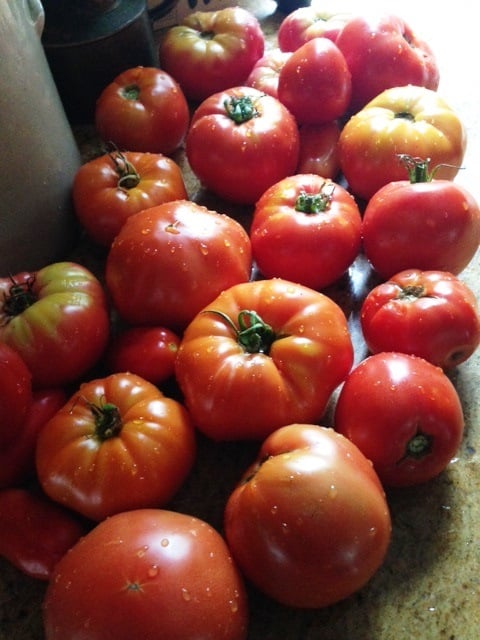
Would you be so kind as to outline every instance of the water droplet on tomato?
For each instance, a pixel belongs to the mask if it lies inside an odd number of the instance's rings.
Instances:
[[[191,599],[191,595],[189,591],[184,587],[181,589],[182,597],[185,601],[190,601]]]

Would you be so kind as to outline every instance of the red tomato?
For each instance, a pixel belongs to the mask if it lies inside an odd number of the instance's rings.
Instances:
[[[250,230],[253,256],[260,271],[267,278],[278,277],[293,281],[315,289],[321,289],[337,281],[354,261],[360,251],[362,222],[361,214],[353,197],[340,185],[314,174],[297,174],[279,182],[268,189],[256,203]]]
[[[187,193],[181,169],[173,160],[161,154],[113,151],[91,160],[82,165],[75,175],[72,194],[76,215],[89,236],[98,244],[109,247],[128,217],[141,210],[169,201],[187,198]]]
[[[169,28],[160,43],[159,52],[160,65],[178,81],[187,97],[191,100],[200,102],[213,94],[244,83],[255,64],[264,54],[265,40],[260,24],[255,15],[246,9],[236,6],[214,11],[196,11],[184,17],[180,24]]]
[[[67,399],[65,391],[61,388],[33,390],[32,400],[23,423],[16,433],[15,439],[5,447],[0,447],[0,489],[19,486],[33,479],[36,475],[35,462],[35,454],[38,435],[49,419],[63,406]]]
[[[351,83],[350,72],[342,52],[329,38],[315,38],[310,40],[293,52],[280,70],[278,85],[278,98],[289,110],[295,117],[299,124],[320,124],[334,120],[344,115],[350,102],[351,90]]]
[[[320,419],[332,392],[343,380],[352,366],[353,349],[345,317],[340,307],[325,295],[301,285],[277,278],[239,284],[224,291],[194,318],[185,331],[176,360],[176,376],[187,406],[198,429],[213,439],[222,440],[262,439],[275,429],[292,421],[315,421]]]
[[[290,56],[290,53],[281,51],[278,47],[266,52],[263,57],[257,61],[245,82],[246,85],[272,96],[278,99],[278,83],[280,71],[283,66]]]
[[[63,386],[78,379],[97,363],[109,339],[110,319],[104,288],[95,275],[83,266],[72,262],[59,262],[48,265],[33,273],[23,272],[11,277],[0,278],[0,292],[4,298],[0,302],[0,340],[7,343],[21,355],[32,375],[32,384],[35,388]]]
[[[445,369],[456,366],[467,359],[474,353],[480,342],[480,319],[478,315],[476,297],[466,284],[451,274],[446,272],[411,269],[396,274],[387,282],[379,284],[368,293],[361,307],[361,325],[364,338],[369,350],[373,353],[384,351],[397,351],[421,357]]]
[[[169,640],[246,640],[248,616],[245,588],[241,577],[220,534],[205,522],[189,515],[164,510],[142,509],[115,515],[101,523],[85,536],[58,563],[47,590],[44,607],[45,640],[61,640],[88,635],[89,640],[125,640],[155,638]]]
[[[342,130],[338,144],[340,166],[351,191],[360,198],[368,200],[383,186],[390,182],[405,179],[405,168],[399,160],[399,155],[406,154],[412,157],[429,158],[432,167],[438,167],[434,177],[452,180],[461,167],[466,147],[466,131],[460,118],[437,92],[419,86],[409,85],[385,90],[347,121]]]
[[[340,32],[348,21],[352,16],[347,13],[338,13],[311,6],[306,6],[297,8],[286,16],[282,21],[278,29],[277,36],[279,46],[282,51],[289,52],[294,51],[310,40],[317,37],[325,37],[335,42]]]
[[[48,421],[39,434],[36,453],[37,474],[42,488],[50,498],[93,520],[100,520],[124,510],[162,505],[170,500],[184,481],[192,466],[195,456],[195,440],[193,427],[185,408],[176,401],[165,396],[152,384],[136,375],[128,373],[117,373],[106,377],[83,383],[66,404]]]
[[[339,174],[340,168],[338,149],[338,142],[341,130],[338,122],[335,120],[322,124],[304,124],[299,127],[300,141],[300,147],[299,160],[296,173],[313,173],[324,177],[333,179]]]
[[[261,447],[258,456],[228,499],[225,511],[224,528],[227,541],[234,557],[243,573],[257,588],[284,605],[305,608],[326,607],[349,596],[364,586],[381,566],[389,544],[391,532],[390,514],[381,484],[370,463],[354,444],[331,429],[308,424],[292,424],[279,429],[268,437]]]
[[[142,327],[132,327],[122,331],[113,338],[106,354],[106,362],[109,372],[115,372],[130,371],[157,385],[161,384],[174,374],[174,364],[180,342],[180,337],[169,329],[162,327]]]
[[[32,402],[32,395],[31,374],[23,359],[17,351],[4,342],[0,342],[0,451],[17,437],[17,432],[22,426]]]
[[[205,187],[226,200],[243,204],[253,204],[267,188],[279,180],[294,173],[298,162],[299,148],[299,133],[294,117],[280,101],[251,87],[236,87],[212,95],[199,105],[193,115],[186,141],[186,153],[191,169]]]
[[[470,263],[480,244],[480,207],[469,191],[451,180],[441,179],[432,179],[425,181],[412,182],[408,180],[390,182],[378,190],[367,203],[363,219],[363,245],[365,254],[376,271],[385,279],[403,270],[412,268],[447,271],[457,275]]]
[[[249,280],[252,263],[250,238],[243,227],[231,217],[210,210],[191,201],[178,200],[145,210],[129,218],[114,241],[107,257],[106,268],[106,283],[119,314],[130,324],[157,325],[164,326],[176,332],[185,327],[200,309],[206,305],[224,289],[234,284]]]
[[[439,71],[435,57],[429,45],[417,35],[401,17],[387,12],[382,14],[358,15],[348,20],[335,42],[344,55],[352,77],[352,98],[349,110],[353,113],[364,107],[367,103],[385,90],[394,87],[409,85],[421,86],[435,91],[439,84]]]
[[[442,369],[419,357],[395,352],[383,352],[367,357],[350,373],[340,391],[335,410],[335,429],[356,444],[373,465],[383,483],[388,486],[410,486],[428,481],[443,471],[458,451],[462,439],[464,423],[461,403],[455,388]]]
[[[129,68],[118,75],[101,93],[97,100],[94,114],[96,131],[105,142],[112,142],[122,150],[170,154],[178,148],[183,141],[189,124],[189,107],[185,96],[177,81],[164,70],[152,67],[139,67]]]

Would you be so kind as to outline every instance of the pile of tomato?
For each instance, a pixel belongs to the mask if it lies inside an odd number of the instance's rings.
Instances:
[[[281,21],[275,48],[266,49],[261,24],[244,8],[194,13],[164,35],[160,45],[160,68],[132,68],[121,74],[99,96],[94,124],[106,151],[82,164],[72,186],[73,204],[84,235],[101,257],[99,273],[71,260],[0,278],[0,554],[29,576],[48,582],[43,611],[46,640],[75,637],[240,640],[248,637],[248,591],[254,588],[286,607],[315,609],[337,603],[361,589],[384,562],[393,529],[385,490],[427,482],[442,472],[460,448],[464,425],[461,401],[447,373],[474,354],[480,341],[480,323],[475,295],[459,277],[480,245],[480,210],[473,196],[453,180],[463,160],[467,136],[461,120],[437,92],[439,72],[432,52],[398,16],[323,15],[311,7],[296,10]],[[174,501],[202,460],[198,451],[209,444],[247,443],[250,459],[225,498],[220,524],[182,511]],[[360,302],[359,317],[368,356],[356,358],[347,312],[331,293],[360,256],[371,266],[373,284]],[[183,149],[189,169],[213,200],[247,212],[246,222],[190,198],[178,156]],[[212,485],[230,477],[227,468],[208,468]]]

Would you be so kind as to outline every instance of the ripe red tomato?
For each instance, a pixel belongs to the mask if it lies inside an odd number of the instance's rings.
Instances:
[[[391,523],[389,511],[382,486],[370,463],[354,444],[333,430],[309,424],[292,424],[281,428],[270,435],[261,446],[257,459],[247,470],[227,501],[224,522],[225,535],[234,558],[245,575],[257,588],[284,605],[305,608],[325,607],[344,599],[363,587],[381,566],[390,541]]]
[[[293,421],[315,421],[320,419],[332,392],[343,380],[352,366],[353,349],[345,317],[341,308],[326,295],[298,284],[277,278],[242,283],[225,290],[196,316],[185,330],[176,360],[176,377],[195,425],[209,437],[219,440],[262,439],[275,429]]]
[[[77,380],[99,361],[108,341],[110,328],[110,316],[104,289],[97,277],[82,265],[67,261],[49,264],[36,272],[23,272],[11,277],[0,278],[0,340],[7,343],[20,354],[32,375],[32,384],[34,388],[64,386]]]
[[[177,80],[188,98],[193,101],[200,102],[213,94],[244,83],[255,64],[264,54],[265,40],[261,26],[255,15],[246,9],[236,6],[213,11],[196,11],[184,17],[180,24],[169,28],[160,43],[159,52],[160,65]]]
[[[292,52],[296,50],[311,39],[319,37],[325,37],[335,42],[340,32],[348,21],[352,16],[348,13],[333,12],[313,6],[306,6],[304,7],[299,7],[287,15],[282,21],[278,29],[277,36],[278,43],[281,50],[287,52]]]
[[[333,179],[339,174],[340,168],[338,149],[338,142],[341,130],[338,121],[334,120],[323,124],[304,124],[299,127],[300,141],[300,147],[299,160],[296,173],[313,173],[323,177]]]
[[[121,150],[160,153],[168,155],[174,152],[183,141],[189,124],[189,107],[185,96],[177,81],[164,70],[153,67],[144,67],[140,66],[128,69],[118,75],[101,93],[97,100],[94,114],[96,131],[105,142],[113,142]]]
[[[69,400],[43,427],[38,438],[36,454],[37,473],[42,488],[49,497],[92,520],[100,520],[124,510],[146,507],[161,506],[170,500],[184,481],[193,464],[195,456],[195,438],[192,423],[184,407],[176,401],[163,395],[157,387],[136,375],[128,373],[117,373],[82,384]]]
[[[437,92],[419,86],[409,85],[385,90],[347,121],[341,132],[338,144],[340,166],[351,191],[360,198],[368,200],[383,186],[390,182],[405,179],[405,168],[399,160],[399,155],[406,154],[412,157],[429,158],[432,167],[438,167],[434,177],[453,180],[462,164],[466,146],[466,131],[462,122],[456,113]]]
[[[191,124],[186,140],[186,153],[191,169],[204,186],[225,200],[243,204],[253,204],[267,188],[279,180],[294,173],[298,162],[299,150],[299,138],[298,127],[293,116],[279,100],[251,87],[236,87],[214,94],[198,106],[192,117]]]
[[[278,48],[274,48],[265,52],[264,56],[257,61],[245,82],[246,86],[249,86],[274,97],[278,99],[278,84],[280,71],[283,66],[290,56],[290,52],[283,52]]]
[[[72,194],[76,214],[81,224],[91,238],[98,244],[109,247],[128,217],[139,211],[168,201],[187,198],[187,193],[181,169],[173,160],[161,154],[113,151],[91,160],[81,166],[74,177]]]
[[[394,87],[412,85],[425,87],[435,91],[439,84],[439,71],[435,57],[429,45],[415,33],[405,20],[398,16],[387,12],[382,14],[358,15],[348,20],[336,39],[336,43],[344,55],[352,76],[352,96],[350,112],[354,113],[364,107],[367,103],[385,90]]]
[[[33,399],[32,395],[31,374],[20,354],[6,343],[0,341],[0,450],[2,450],[17,437],[18,431],[22,426],[26,417]]]
[[[174,374],[174,364],[180,342],[180,337],[172,331],[163,327],[155,327],[140,326],[127,328],[113,337],[106,354],[105,358],[108,371],[112,373],[129,371],[138,375],[152,383],[158,385],[164,382]]]
[[[250,234],[254,259],[261,273],[267,278],[278,277],[293,281],[315,289],[322,289],[338,280],[353,262],[359,253],[361,242],[362,218],[354,198],[342,186],[315,174],[296,174],[277,183],[268,189],[257,202],[251,223]]]
[[[213,640],[245,640],[247,636],[248,613],[245,589],[242,579],[220,534],[205,522],[189,515],[165,510],[142,509],[114,515],[99,524],[76,544],[57,564],[45,596],[44,623],[46,640],[61,640],[88,635],[89,640],[131,640],[135,638],[162,638],[170,640],[195,640],[202,638]]]
[[[106,262],[106,283],[116,308],[123,319],[133,325],[159,325],[177,332],[184,328],[201,308],[207,304],[223,290],[234,284],[249,280],[252,266],[251,247],[249,236],[242,226],[232,218],[187,200],[177,200],[141,211],[128,219],[112,244]]]
[[[350,72],[344,57],[339,48],[329,38],[315,38],[308,41],[291,54],[280,70],[278,84],[278,98],[289,110],[295,117],[298,123],[320,124],[334,120],[343,116],[347,109],[351,95],[351,81]]]
[[[382,352],[370,356],[364,360],[350,373],[340,391],[335,410],[335,429],[356,444],[373,465],[383,483],[387,486],[410,486],[428,481],[443,471],[458,451],[462,439],[464,423],[461,402],[454,386],[442,369],[419,357],[395,352]]]
[[[423,358],[444,369],[456,366],[467,359],[474,353],[480,342],[480,319],[478,315],[476,297],[467,285],[450,273],[438,271],[421,271],[416,268],[395,274],[389,281],[379,284],[368,293],[361,307],[361,326],[363,335],[370,352],[395,351],[412,354]]]
[[[363,245],[365,254],[375,270],[385,279],[401,271],[410,268],[447,271],[457,275],[470,263],[480,244],[480,207],[473,195],[460,185],[450,180],[433,179],[414,183],[408,180],[390,182],[377,191],[368,202],[363,216]]]

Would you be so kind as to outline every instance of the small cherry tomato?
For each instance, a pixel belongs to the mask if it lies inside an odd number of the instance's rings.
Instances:
[[[172,331],[163,327],[139,327],[127,328],[113,337],[105,357],[107,367],[110,373],[130,371],[157,385],[161,384],[173,375],[175,359],[180,342],[180,337]]]
[[[467,285],[450,273],[437,271],[423,271],[412,269],[398,273],[385,282],[379,284],[368,293],[362,304],[360,317],[363,336],[370,352],[397,351],[419,356],[444,369],[456,366],[467,359],[474,353],[480,342],[480,319],[478,314],[476,297]]]
[[[393,487],[410,486],[428,481],[442,472],[458,451],[463,436],[464,422],[462,406],[456,389],[442,369],[417,356],[394,352],[382,352],[368,357],[355,367],[346,379],[338,397],[335,412],[335,429],[354,443],[372,463],[384,485]]]

